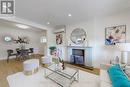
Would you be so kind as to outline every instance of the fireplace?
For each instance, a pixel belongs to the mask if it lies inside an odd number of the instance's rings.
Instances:
[[[71,63],[75,64],[79,64],[84,65],[85,57],[85,50],[83,49],[72,49],[71,62]]]
[[[67,54],[68,58],[67,56],[67,62],[75,65],[79,66],[83,67],[81,66],[86,67],[93,67],[92,64],[92,47],[87,47],[73,46],[68,46],[68,50]]]

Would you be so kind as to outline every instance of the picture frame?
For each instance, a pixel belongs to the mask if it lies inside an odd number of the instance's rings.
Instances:
[[[109,27],[105,28],[105,45],[115,45],[117,43],[125,43],[126,41],[126,25],[121,25],[117,26]]]
[[[63,43],[63,34],[61,33],[57,33],[56,36],[56,44],[58,45],[62,45]]]

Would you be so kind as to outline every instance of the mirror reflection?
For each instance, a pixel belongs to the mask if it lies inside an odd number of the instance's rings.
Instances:
[[[81,44],[85,41],[86,37],[86,32],[81,28],[77,28],[73,30],[71,34],[71,38],[70,36],[72,42],[76,44]]]

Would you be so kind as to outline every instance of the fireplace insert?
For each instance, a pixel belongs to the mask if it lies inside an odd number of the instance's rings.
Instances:
[[[79,64],[84,65],[84,56],[85,58],[84,54],[84,50],[82,49],[72,49],[71,62],[71,63],[75,64]]]

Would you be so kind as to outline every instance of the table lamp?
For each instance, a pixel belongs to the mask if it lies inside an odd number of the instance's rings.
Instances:
[[[116,46],[119,51],[121,51],[121,63],[123,64],[127,64],[128,52],[129,50],[130,52],[130,43],[116,43]]]

